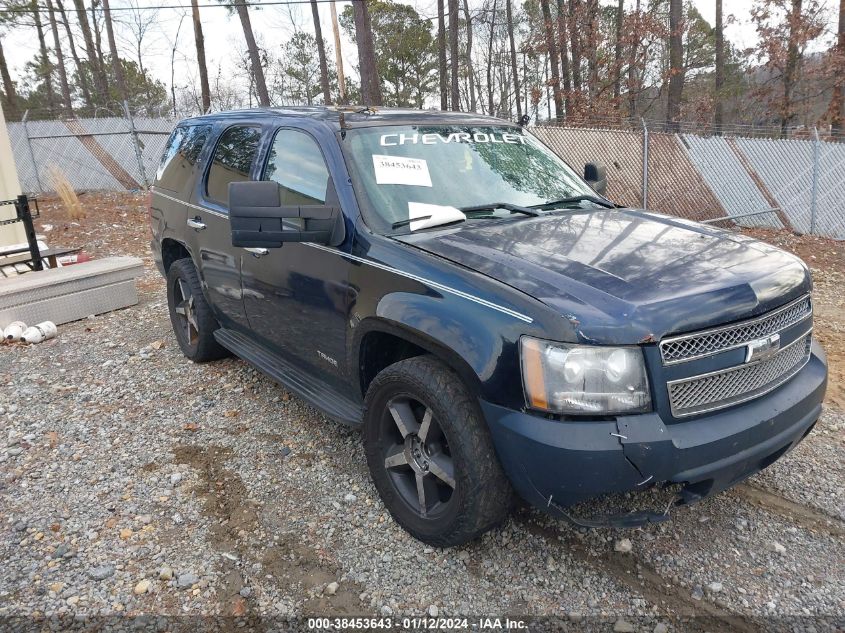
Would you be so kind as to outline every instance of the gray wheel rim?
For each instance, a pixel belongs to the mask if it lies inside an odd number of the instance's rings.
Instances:
[[[177,279],[174,288],[174,296],[175,312],[185,338],[190,345],[195,345],[199,336],[199,331],[194,300],[190,287],[183,279]]]
[[[456,487],[455,468],[447,440],[431,408],[410,396],[396,396],[387,403],[381,426],[381,444],[384,448],[384,465],[390,480],[399,495],[408,506],[421,517],[431,518],[445,512],[453,498]]]

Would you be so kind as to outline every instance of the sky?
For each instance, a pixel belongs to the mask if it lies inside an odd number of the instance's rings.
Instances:
[[[174,41],[176,45],[174,81],[177,87],[196,82],[195,50],[189,4],[186,0],[111,0],[114,18],[128,20],[130,13],[115,10],[122,6],[151,7],[165,5],[184,5],[188,9],[155,9],[156,22],[144,44],[144,62],[154,76],[169,87],[171,82],[171,57]],[[209,74],[212,78],[219,72],[231,78],[235,69],[232,61],[233,51],[244,48],[241,26],[238,17],[222,6],[200,8],[204,32]],[[249,9],[257,39],[270,49],[282,43],[297,29],[313,31],[310,8],[308,4]],[[726,29],[726,38],[739,48],[751,47],[755,41],[755,31],[748,18],[753,0],[724,0],[725,16],[733,15],[734,19]],[[19,78],[26,63],[35,53],[36,40],[31,30],[21,30],[4,35],[3,44],[13,78]],[[345,72],[352,75],[357,56],[354,45],[344,36],[341,28]],[[332,35],[329,3],[322,2],[319,6],[324,39],[331,44]],[[712,24],[715,17],[715,4],[713,0],[692,0],[702,16]],[[423,16],[436,16],[436,0],[407,0]],[[122,27],[118,32],[118,46],[122,55],[135,60],[132,37],[121,37]],[[338,0],[338,15],[348,3]],[[200,0],[200,6],[214,4],[213,0]],[[470,7],[481,4],[480,0],[470,0]],[[601,4],[616,4],[611,0],[601,0]]]

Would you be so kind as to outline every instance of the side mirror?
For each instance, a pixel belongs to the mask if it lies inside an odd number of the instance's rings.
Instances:
[[[343,217],[339,205],[281,205],[281,187],[275,181],[243,181],[229,183],[228,195],[229,201],[229,215],[233,246],[275,248],[281,247],[284,242],[309,242],[336,245],[343,241],[344,231]],[[337,200],[330,180],[328,185],[334,199]]]
[[[587,163],[584,167],[584,179],[596,193],[605,196],[607,191],[607,180],[606,169],[602,164],[596,163]]]

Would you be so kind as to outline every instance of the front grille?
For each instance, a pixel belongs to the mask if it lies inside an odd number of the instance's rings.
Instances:
[[[717,372],[669,382],[668,386],[671,409],[674,417],[681,417],[693,415],[728,407],[760,396],[774,389],[796,374],[807,362],[810,356],[812,333],[807,333],[768,359],[750,364],[737,366]]]
[[[781,308],[760,317],[723,327],[665,339],[659,344],[664,365],[671,365],[704,357],[743,346],[750,342],[780,331],[809,317],[813,313],[809,294]]]

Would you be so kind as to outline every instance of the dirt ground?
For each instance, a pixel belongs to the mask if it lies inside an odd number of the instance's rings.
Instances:
[[[44,198],[36,225],[51,246],[82,246],[91,256],[135,255],[145,262],[137,306],[59,327],[59,337],[39,345],[0,346],[0,561],[0,631],[9,617],[106,615],[226,616],[232,630],[293,630],[254,622],[310,615],[366,614],[370,616],[483,615],[555,616],[566,620],[559,630],[580,630],[589,623],[604,631],[702,631],[841,630],[845,622],[845,308],[845,243],[758,229],[748,233],[800,255],[814,271],[815,331],[828,353],[831,379],[825,411],[812,433],[798,447],[758,475],[724,493],[672,513],[672,520],[631,530],[582,530],[525,508],[475,542],[446,551],[423,546],[391,521],[370,481],[358,432],[334,423],[236,358],[198,365],[185,360],[173,338],[161,279],[150,256],[145,195],[83,194],[86,217],[70,221],[58,201]],[[599,511],[615,511],[610,501],[599,500]]]

